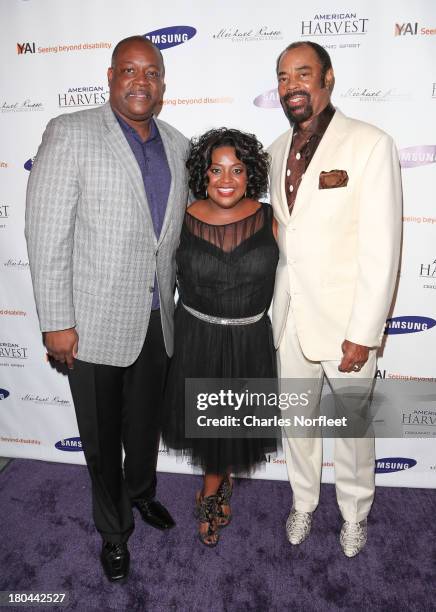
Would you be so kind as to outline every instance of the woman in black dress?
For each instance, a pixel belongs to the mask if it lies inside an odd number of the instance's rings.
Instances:
[[[276,440],[246,437],[239,439],[209,438],[189,438],[185,436],[185,378],[275,378],[277,374],[271,327],[267,312],[272,298],[278,251],[274,235],[275,227],[271,206],[257,201],[267,190],[268,156],[255,136],[231,129],[221,128],[208,132],[193,142],[187,163],[190,189],[197,199],[186,212],[176,257],[179,300],[175,315],[175,347],[167,381],[162,428],[164,444],[189,455],[193,464],[201,466],[205,472],[203,490],[197,494],[196,505],[200,540],[209,547],[218,543],[219,529],[230,523],[231,513],[229,502],[232,491],[231,473],[248,472],[276,447]]]

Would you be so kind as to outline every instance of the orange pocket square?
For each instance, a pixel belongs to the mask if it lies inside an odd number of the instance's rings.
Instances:
[[[329,189],[342,187],[346,187],[348,183],[349,178],[347,172],[344,170],[340,170],[336,169],[328,172],[322,171],[319,176],[319,189]]]

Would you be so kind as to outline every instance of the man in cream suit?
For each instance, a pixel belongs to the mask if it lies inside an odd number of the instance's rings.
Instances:
[[[188,150],[188,140],[172,126],[152,117],[161,106],[165,88],[163,58],[158,48],[139,35],[120,41],[114,50],[108,74],[110,97],[109,103],[99,108],[62,115],[48,123],[31,173],[27,191],[26,231],[31,271],[38,314],[48,355],[69,367],[69,379],[86,460],[92,483],[94,521],[103,539],[101,562],[109,580],[119,580],[127,576],[129,568],[127,540],[134,528],[132,506],[136,507],[146,522],[159,529],[172,527],[174,522],[167,510],[155,498],[160,408],[168,358],[173,353],[173,323],[175,271],[175,254],[188,194],[185,164]],[[122,448],[126,454],[122,465]]]
[[[296,378],[317,380],[315,397],[311,404],[312,412],[318,410],[323,377],[327,377],[334,392],[351,380],[372,381],[376,368],[376,350],[382,341],[386,317],[391,304],[398,267],[401,231],[401,185],[398,158],[392,139],[376,127],[347,117],[331,105],[330,99],[334,84],[334,75],[329,55],[322,46],[310,42],[299,42],[289,45],[277,60],[278,91],[283,109],[292,127],[271,145],[271,199],[278,225],[280,259],[277,271],[273,309],[273,331],[279,358],[281,379]],[[366,520],[374,497],[374,441],[372,437],[335,439],[335,472],[337,500],[344,521],[340,538],[343,551],[349,557],[356,555],[365,545],[367,534]],[[294,499],[286,527],[289,542],[299,545],[310,533],[313,512],[318,505],[322,462],[322,439],[318,437],[293,437],[290,429],[284,431],[287,466]]]

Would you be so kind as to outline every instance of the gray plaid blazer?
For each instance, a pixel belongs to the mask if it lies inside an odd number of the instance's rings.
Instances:
[[[135,361],[143,345],[149,322],[155,273],[158,279],[162,325],[167,354],[172,355],[175,272],[175,255],[188,196],[187,175],[185,166],[188,150],[188,140],[174,128],[161,120],[155,120],[165,148],[172,179],[166,212],[160,237],[156,239],[140,170],[129,145],[108,103],[101,107],[62,115],[50,121],[44,133],[28,182],[25,228],[33,286],[41,331],[52,331],[76,327],[79,337],[78,359],[94,363],[127,366]]]

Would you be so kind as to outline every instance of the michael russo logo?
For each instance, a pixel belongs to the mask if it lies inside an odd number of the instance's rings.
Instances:
[[[91,86],[85,87],[79,87],[69,88],[67,92],[58,93],[58,106],[61,108],[88,107],[94,107],[106,103],[109,98],[109,91],[107,86]]]
[[[28,261],[24,261],[20,259],[11,258],[2,264],[6,267],[6,268],[16,270],[28,270],[29,268],[29,263]]]
[[[56,395],[52,396],[48,396],[44,395],[40,396],[39,394],[26,393],[25,395],[21,397],[21,401],[25,402],[29,402],[38,405],[47,405],[63,407],[70,406],[71,402]]]
[[[233,42],[268,41],[275,41],[283,39],[283,34],[281,30],[276,28],[272,28],[268,26],[243,28],[234,26],[223,27],[212,35],[212,38],[216,40],[223,40]]]
[[[0,401],[3,400],[4,400],[9,397],[10,393],[8,390],[0,388]]]
[[[397,472],[406,470],[412,468],[417,464],[416,460],[410,458],[391,457],[387,458],[383,458],[376,460],[376,464],[375,473],[379,474]]]
[[[379,88],[357,87],[352,87],[347,89],[343,94],[342,92],[340,97],[357,100],[361,102],[383,102],[402,101],[410,99],[410,93],[402,92],[394,88],[384,89]]]
[[[272,108],[281,108],[280,98],[276,87],[259,95],[253,100],[253,104],[258,107],[271,109]]]
[[[399,151],[399,156],[401,167],[406,168],[411,168],[413,167],[431,164],[436,162],[436,145],[423,145],[419,146],[416,146],[404,148]]]
[[[56,442],[54,446],[57,450],[71,452],[76,452],[83,451],[82,444],[80,437],[71,437],[66,439],[61,439],[60,441]]]
[[[368,31],[368,25],[369,19],[360,17],[357,13],[339,13],[337,14],[317,14],[310,20],[303,20],[301,23],[301,34],[303,37],[326,36],[338,36],[365,35]]]
[[[188,41],[196,35],[197,31],[196,29],[190,26],[179,25],[155,30],[144,34],[143,37],[149,40],[161,50],[180,45]]]
[[[420,263],[420,270],[419,277],[425,281],[423,287],[425,289],[436,289],[436,258],[433,262],[429,263]]]
[[[12,102],[3,100],[0,104],[0,112],[5,113],[16,112],[26,112],[43,111],[44,109],[42,102],[38,102],[34,101],[29,98],[25,98],[27,99]]]
[[[385,335],[405,334],[426,331],[432,328],[436,325],[436,320],[428,317],[416,316],[402,316],[398,317],[394,317],[387,320],[385,330]]]

